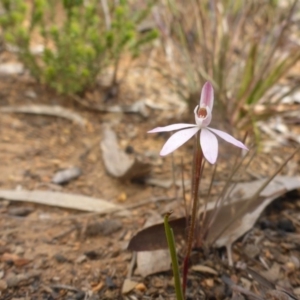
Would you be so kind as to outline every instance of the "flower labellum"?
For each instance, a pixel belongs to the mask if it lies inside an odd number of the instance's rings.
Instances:
[[[216,135],[220,137],[229,143],[233,144],[233,145],[246,150],[249,150],[244,144],[225,132],[208,127],[212,119],[212,112],[214,100],[214,93],[213,88],[210,82],[206,82],[203,87],[201,92],[200,103],[196,107],[194,111],[195,119],[195,124],[187,124],[183,123],[175,124],[163,127],[158,127],[152,130],[148,131],[148,133],[166,132],[177,130],[181,130],[171,136],[164,145],[160,153],[161,157],[169,154],[177,149],[200,131],[200,144],[203,154],[207,161],[213,164],[216,162],[218,154],[218,141]]]

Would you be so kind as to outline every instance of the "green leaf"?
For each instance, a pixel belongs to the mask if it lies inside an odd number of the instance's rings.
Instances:
[[[184,300],[181,284],[179,269],[179,267],[176,250],[175,240],[174,236],[173,231],[170,226],[168,220],[170,214],[166,214],[164,218],[164,222],[165,232],[167,240],[171,258],[173,271],[174,280],[176,295],[177,300]]]
[[[250,49],[246,62],[243,73],[241,76],[241,82],[240,87],[238,93],[238,98],[240,98],[242,96],[249,86],[253,79],[255,70],[255,65],[257,61],[256,59],[257,57],[257,47],[258,47],[257,43],[253,43]]]

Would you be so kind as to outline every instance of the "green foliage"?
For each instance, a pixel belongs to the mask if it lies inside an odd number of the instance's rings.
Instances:
[[[182,290],[180,276],[178,260],[176,251],[176,247],[174,235],[173,230],[170,226],[169,223],[169,219],[170,213],[167,213],[164,217],[164,225],[165,233],[167,240],[169,250],[172,263],[173,274],[174,278],[174,282],[176,295],[176,299],[179,300],[183,300],[184,298],[183,292]]]
[[[119,5],[113,5],[113,1],[107,1],[108,11],[104,13],[99,0],[84,1],[80,0],[33,0],[29,3],[22,0],[2,0],[2,7],[4,12],[0,17],[0,24],[4,30],[5,41],[17,47],[21,50],[18,52],[20,59],[38,81],[55,89],[60,93],[71,94],[82,92],[94,84],[98,75],[108,66],[114,65],[116,74],[121,55],[128,49],[134,56],[138,55],[142,45],[146,44],[157,37],[157,32],[153,30],[143,35],[138,32],[136,28],[138,24],[147,14],[152,3],[138,14],[144,14],[142,19],[137,20],[134,15],[129,9],[128,1],[119,1]],[[41,56],[34,55],[30,50],[30,46],[34,37],[42,36],[45,50]],[[107,17],[111,22],[110,27],[105,21]]]
[[[168,24],[171,33],[170,37],[180,51],[180,65],[187,81],[173,80],[180,89],[179,93],[194,104],[197,100],[192,96],[196,94],[198,98],[200,89],[206,80],[210,80],[213,84],[216,92],[217,103],[221,112],[234,127],[250,127],[253,121],[259,119],[254,115],[254,106],[263,99],[265,106],[270,102],[269,93],[272,88],[287,75],[290,70],[300,59],[299,48],[290,39],[292,31],[297,34],[293,21],[299,7],[297,0],[290,0],[283,6],[278,0],[267,0],[263,1],[255,0],[244,1],[240,0],[217,0],[212,3],[210,0],[191,0],[188,5],[183,0],[168,0],[169,10],[164,16],[166,20],[172,20]],[[295,87],[291,85],[289,90],[293,91]],[[182,93],[183,89],[188,93]]]

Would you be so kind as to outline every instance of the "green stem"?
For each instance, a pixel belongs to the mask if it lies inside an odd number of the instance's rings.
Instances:
[[[171,258],[173,271],[174,281],[175,286],[176,298],[178,300],[184,300],[183,294],[181,286],[179,268],[177,256],[176,251],[175,241],[173,231],[168,222],[168,219],[171,213],[167,213],[164,218],[164,224],[165,232],[167,240]]]

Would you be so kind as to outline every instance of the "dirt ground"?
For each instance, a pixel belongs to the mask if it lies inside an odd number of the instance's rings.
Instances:
[[[98,215],[80,211],[25,202],[11,201],[4,198],[0,199],[0,299],[156,299],[175,299],[171,270],[143,277],[135,270],[135,254],[126,250],[129,240],[151,217],[163,214],[172,209],[175,216],[184,214],[180,188],[160,186],[167,181],[172,181],[172,158],[160,158],[158,153],[168,135],[147,135],[147,131],[157,126],[162,126],[188,118],[176,98],[172,104],[172,93],[160,82],[150,85],[149,73],[134,70],[120,89],[118,98],[109,100],[107,106],[131,104],[141,99],[149,98],[157,106],[147,107],[148,116],[123,113],[101,113],[90,110],[65,97],[59,96],[34,82],[27,74],[0,77],[0,107],[38,104],[62,106],[78,114],[87,121],[84,127],[63,118],[32,114],[1,113],[0,122],[0,190],[33,190],[52,191],[90,196],[124,207],[123,211]],[[261,297],[271,299],[296,299],[300,294],[300,200],[298,192],[294,191],[273,202],[250,231],[232,245],[234,267],[229,267],[226,248],[217,249],[203,253],[196,250],[191,257],[192,265],[202,266],[189,271],[188,299],[237,299]],[[100,148],[104,124],[109,124],[116,133],[120,149],[140,158],[151,165],[150,177],[161,184],[151,183],[144,179],[133,181],[115,179],[107,173]],[[257,154],[248,171],[239,176],[239,181],[248,181],[272,174],[293,149],[291,144],[268,152]],[[219,191],[218,184],[223,183],[231,168],[233,149],[220,142],[220,164],[212,192],[215,196]],[[180,182],[180,163],[182,155],[186,180],[191,170],[192,143],[188,143],[175,154],[175,174]],[[71,167],[80,167],[81,176],[64,184],[54,184],[52,178],[56,172]],[[97,104],[103,104],[101,90],[85,94],[87,100]],[[283,169],[282,174],[296,175],[299,165],[297,156],[289,166]],[[208,168],[202,184],[204,191],[209,185],[212,169]],[[125,292],[124,284],[133,286]],[[181,262],[183,252],[179,251],[179,258]]]

